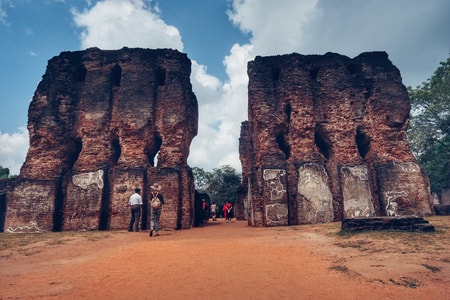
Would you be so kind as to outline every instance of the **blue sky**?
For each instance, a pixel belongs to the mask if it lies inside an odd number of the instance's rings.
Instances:
[[[303,54],[320,54],[334,52],[353,57],[365,51],[386,51],[394,64],[400,69],[405,85],[416,86],[430,78],[441,61],[445,61],[450,54],[450,1],[446,0],[266,0],[77,0],[0,0],[0,55],[1,59],[0,80],[0,165],[10,168],[12,174],[18,174],[28,148],[28,137],[26,128],[28,106],[49,60],[63,51],[73,51],[95,46],[104,49],[118,49],[123,47],[172,48],[188,54],[193,61],[191,81],[199,103],[199,133],[192,143],[188,164],[209,170],[224,165],[231,165],[240,171],[238,143],[241,122],[247,119],[247,85],[246,64],[257,55],[275,55],[295,52]]]

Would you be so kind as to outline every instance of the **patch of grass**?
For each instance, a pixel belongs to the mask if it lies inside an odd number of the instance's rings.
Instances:
[[[442,258],[441,261],[446,263],[450,263],[450,257],[445,257],[447,258]]]
[[[422,285],[418,280],[411,278],[402,276],[398,279],[394,279],[394,278],[389,279],[393,284],[398,285],[405,286],[411,288],[416,288]]]
[[[83,232],[57,232],[35,233],[0,233],[0,251],[14,248],[23,247],[37,243],[45,243],[48,245],[59,245],[64,244],[78,237],[83,237],[89,241],[93,242],[109,238],[116,234],[121,232],[118,231],[87,231]]]
[[[385,282],[381,279],[375,279],[372,281],[380,283],[384,285],[387,283]]]
[[[441,268],[426,264],[423,264],[421,265],[428,269],[434,273],[440,272],[441,270]]]
[[[306,226],[315,233],[324,235],[330,237],[336,238],[338,241],[337,245],[344,248],[349,247],[355,248],[361,250],[367,250],[372,251],[371,245],[383,242],[383,247],[374,251],[385,251],[405,254],[414,253],[418,254],[427,253],[433,251],[441,253],[447,251],[450,247],[450,216],[431,216],[426,218],[435,228],[435,232],[416,232],[393,230],[370,230],[357,232],[342,230],[340,222],[319,224],[301,225]],[[367,243],[368,247],[363,246]],[[359,242],[363,240],[367,242]],[[345,243],[342,241],[349,241]]]
[[[48,240],[51,236],[47,233],[22,233],[14,234],[8,233],[0,234],[0,250],[5,250],[11,248],[17,247],[21,247],[38,242]]]
[[[52,238],[46,242],[48,243],[46,244],[51,245],[59,245],[64,244],[69,241],[74,240],[71,238],[63,238],[65,239],[57,238]]]
[[[334,265],[330,267],[327,269],[337,271],[345,273],[348,273],[349,272],[348,267],[347,267],[343,265]]]
[[[361,249],[363,245],[371,244],[371,242],[366,240],[364,240],[358,239],[360,240],[351,241],[347,241],[334,244],[336,245],[343,248],[352,248]]]
[[[37,248],[25,249],[19,249],[18,252],[25,256],[31,256],[39,253],[42,252],[42,248],[36,247]]]

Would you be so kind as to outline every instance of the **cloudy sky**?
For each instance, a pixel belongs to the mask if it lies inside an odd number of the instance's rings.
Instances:
[[[193,63],[191,81],[199,103],[199,135],[193,140],[188,161],[191,167],[200,167],[208,171],[227,164],[241,171],[238,150],[238,141],[241,122],[247,119],[247,63],[255,57],[290,53],[319,54],[334,52],[353,57],[365,51],[386,51],[390,59],[400,70],[405,85],[415,87],[430,78],[441,62],[450,56],[450,0],[195,0],[0,0],[0,166],[10,168],[12,174],[18,174],[28,148],[27,111],[34,92],[44,72],[49,59],[63,51],[73,51],[93,47],[104,49],[119,49],[123,47],[170,48],[186,53]]]

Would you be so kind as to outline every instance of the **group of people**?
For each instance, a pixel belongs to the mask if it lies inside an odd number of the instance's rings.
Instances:
[[[227,223],[230,222],[231,222],[231,218],[233,217],[233,210],[232,212],[233,207],[232,203],[229,201],[227,201],[224,205],[222,209],[223,213],[223,215]],[[210,207],[210,211],[212,220],[215,221],[217,220],[218,208],[216,202],[212,202],[211,206]]]
[[[159,236],[161,211],[164,203],[163,195],[161,193],[161,187],[157,182],[151,186],[151,193],[152,195],[150,204],[151,210],[151,216],[150,227],[149,237]],[[128,203],[131,209],[131,217],[128,229],[129,232],[138,232],[143,202],[140,188],[136,188],[134,194],[131,195]],[[230,222],[233,216],[233,206],[231,202],[227,201],[222,208],[224,217],[227,223]],[[210,206],[209,210],[213,221],[217,221],[218,207],[214,201]],[[202,208],[207,219],[206,213],[207,209],[205,199],[202,202]]]
[[[151,219],[150,226],[151,226],[149,234],[150,237],[159,236],[160,224],[160,219],[162,208],[164,201],[163,195],[161,193],[161,187],[158,183],[154,183],[151,187],[152,200],[150,205],[151,209]],[[128,232],[138,232],[141,213],[143,202],[141,194],[140,196],[141,190],[137,187],[134,194],[130,196],[128,204],[130,205],[131,211],[131,219],[129,225]],[[159,204],[153,204],[154,202]]]

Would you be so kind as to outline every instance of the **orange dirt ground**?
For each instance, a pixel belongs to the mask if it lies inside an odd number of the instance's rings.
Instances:
[[[22,246],[14,246],[0,251],[0,299],[208,299],[450,299],[450,217],[426,217],[436,228],[436,233],[371,232],[340,236],[340,223],[262,228],[249,227],[246,222],[233,220],[230,224],[221,219],[216,222],[210,221],[203,226],[186,230],[164,230],[159,237],[150,238],[147,231],[132,233],[124,231],[85,233],[75,233],[71,236],[52,233],[57,237],[51,241],[45,240]],[[0,239],[10,234],[2,233]]]

